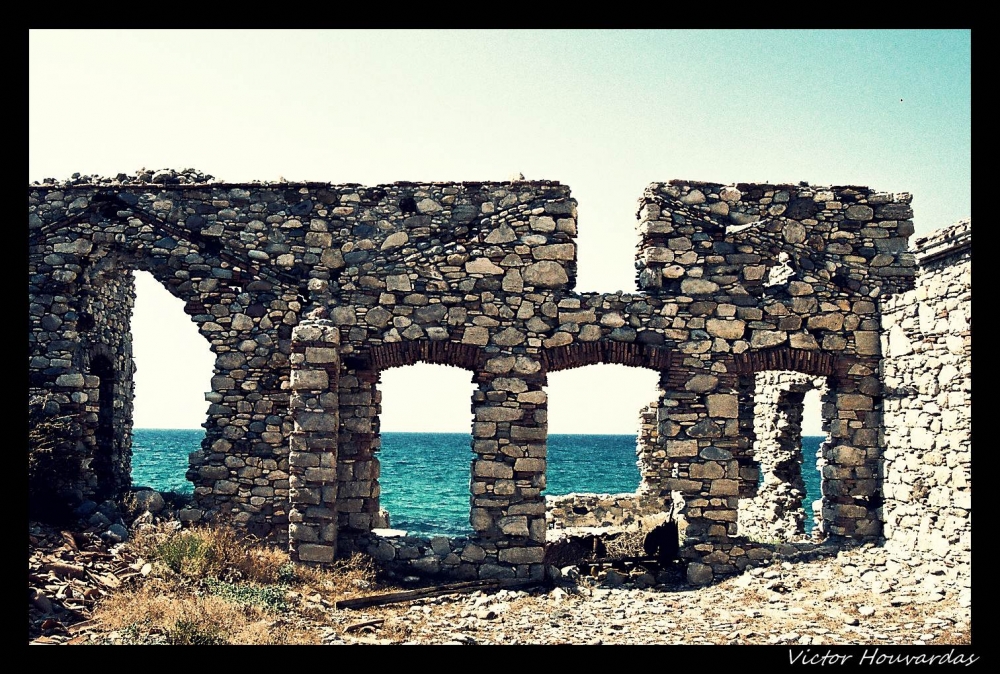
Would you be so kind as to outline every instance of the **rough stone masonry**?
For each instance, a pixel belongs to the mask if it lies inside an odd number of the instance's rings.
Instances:
[[[575,293],[577,206],[567,187],[553,181],[402,183],[372,187],[318,183],[222,183],[195,171],[166,171],[111,178],[84,177],[29,186],[30,392],[48,414],[72,420],[59,445],[60,468],[51,485],[68,500],[112,495],[130,486],[132,362],[129,328],[134,270],[148,271],[184,304],[216,358],[202,448],[189,457],[195,504],[181,514],[190,521],[223,516],[257,534],[287,543],[296,559],[322,563],[351,550],[369,550],[385,563],[457,577],[543,577],[546,536],[546,376],[550,372],[602,362],[648,368],[660,373],[658,396],[644,412],[639,451],[643,502],[653,499],[675,519],[690,580],[705,583],[771,555],[766,546],[740,533],[740,503],[756,494],[761,461],[755,454],[754,402],[761,373],[794,372],[824,387],[823,493],[819,530],[833,541],[879,540],[890,527],[908,526],[907,504],[891,522],[883,517],[883,465],[910,454],[910,445],[883,445],[883,302],[913,287],[918,266],[906,243],[913,230],[910,196],[851,186],[720,184],[676,180],[648,185],[638,203],[637,293]],[[465,368],[473,382],[469,519],[474,535],[409,547],[379,536],[379,372],[420,361]],[[936,450],[911,431],[922,452]],[[892,488],[893,498],[912,499],[912,493]]]

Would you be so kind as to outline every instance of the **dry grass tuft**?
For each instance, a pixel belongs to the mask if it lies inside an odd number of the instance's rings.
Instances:
[[[760,590],[755,588],[741,588],[738,594],[734,594],[735,601],[746,607],[757,608],[768,605],[769,603],[767,594]]]
[[[360,553],[327,568],[293,564],[285,551],[269,546],[230,527],[209,524],[182,530],[175,522],[139,528],[128,544],[136,556],[154,562],[153,571],[138,587],[120,590],[99,605],[93,616],[101,622],[104,631],[118,633],[111,641],[147,644],[265,644],[314,643],[320,640],[316,629],[295,631],[290,626],[293,621],[327,623],[329,606],[341,598],[371,594],[379,589],[374,560]],[[410,633],[405,625],[392,623],[390,631],[394,640],[403,641]]]
[[[294,571],[295,580],[302,584],[304,592],[319,592],[328,602],[351,597],[358,597],[373,594],[381,588],[377,578],[377,568],[371,557],[360,553],[355,553],[348,558],[325,568],[301,565],[296,565]]]
[[[164,526],[143,528],[137,533],[130,544],[139,556],[157,561],[172,573],[191,580],[214,578],[229,581],[241,580],[269,584],[288,581],[292,572],[292,566],[287,552],[263,544],[251,537],[242,535],[230,527],[205,525],[184,530]]]
[[[118,592],[100,605],[94,615],[107,630],[119,632],[121,642],[135,644],[207,645],[222,644],[274,645],[281,644],[308,644],[320,642],[315,630],[296,630],[290,622],[262,607],[249,603],[235,603],[218,596],[179,593],[169,581],[151,579],[136,590]]]

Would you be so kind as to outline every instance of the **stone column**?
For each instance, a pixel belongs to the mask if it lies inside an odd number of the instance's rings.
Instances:
[[[636,449],[637,459],[637,464],[640,474],[640,482],[636,493],[642,496],[659,496],[660,476],[669,471],[662,466],[667,458],[662,444],[659,440],[658,415],[661,400],[658,398],[641,410],[639,416],[639,430]]]
[[[32,424],[29,439],[29,493],[33,506],[38,505],[45,509],[63,510],[87,498],[98,497],[98,484],[92,463],[96,452],[99,404],[99,378],[89,372],[87,360],[93,336],[80,320],[93,293],[84,269],[93,244],[87,237],[67,231],[55,244],[48,240],[35,243],[29,250],[29,404]],[[36,451],[35,443],[50,446],[46,451]]]
[[[740,531],[742,535],[763,539],[791,540],[803,534],[806,514],[802,502],[806,491],[802,475],[801,427],[805,392],[815,386],[812,376],[788,370],[769,370],[740,378],[754,380],[754,394],[749,402],[749,410],[753,419],[754,457],[763,476],[763,484],[753,497],[743,499],[740,509]]]
[[[545,485],[547,420],[545,381],[538,362],[526,356],[500,356],[489,360],[483,373],[477,374],[478,387],[473,396],[473,458],[471,474],[472,507],[469,519],[478,542],[486,556],[480,567],[480,577],[542,577],[546,528],[543,490]]]
[[[822,534],[868,540],[880,537],[882,527],[877,513],[881,503],[880,466],[882,453],[879,443],[882,401],[877,362],[871,359],[854,362],[846,373],[839,373],[829,379],[829,391],[824,397],[823,413],[825,426],[829,422],[829,436],[821,449],[824,462],[822,469]]]
[[[761,471],[760,460],[756,447],[757,439],[755,429],[755,374],[739,374],[737,388],[738,392],[739,418],[738,416],[739,431],[738,444],[733,453],[740,465],[740,481],[739,494],[742,499],[754,498],[758,492]]]
[[[665,373],[661,372],[657,390],[657,398],[641,410],[639,416],[640,428],[637,440],[637,463],[640,474],[640,481],[637,494],[640,509],[653,508],[661,512],[672,512],[676,509],[672,499],[673,495],[665,481],[671,479],[672,465],[666,449],[668,438],[662,433],[661,424],[665,417],[664,395]]]
[[[340,381],[340,399],[341,421],[339,449],[339,519],[342,531],[350,529],[351,535],[370,531],[379,520],[380,500],[380,465],[376,455],[380,446],[379,429],[380,394],[377,388],[378,371],[368,370],[347,371]]]
[[[730,556],[733,546],[730,537],[736,535],[740,477],[740,466],[733,453],[739,447],[738,397],[735,387],[720,377],[701,371],[675,372],[671,373],[671,381],[684,379],[687,383],[666,392],[661,410],[660,432],[666,439],[666,454],[672,465],[670,478],[665,481],[665,486],[679,494],[677,519],[681,545],[681,557],[689,561],[688,578],[693,583],[708,583],[716,575],[734,573],[737,569]]]
[[[337,517],[338,493],[337,472],[339,416],[338,382],[340,367],[338,328],[322,317],[306,319],[292,331],[292,344],[290,385],[293,392],[289,404],[294,426],[290,439],[289,470],[289,549],[293,559],[304,562],[332,562],[336,554],[338,526]]]

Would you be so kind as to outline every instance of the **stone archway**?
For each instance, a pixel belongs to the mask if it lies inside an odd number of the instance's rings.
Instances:
[[[85,353],[90,342],[102,342],[127,359],[127,270],[147,269],[180,298],[217,356],[205,445],[191,461],[196,503],[188,517],[228,512],[236,524],[280,538],[291,530],[316,562],[333,558],[338,523],[360,533],[368,530],[376,493],[336,494],[350,460],[352,489],[373,486],[370,459],[378,364],[421,358],[463,366],[475,372],[472,519],[479,549],[461,553],[476,574],[534,576],[543,570],[547,411],[545,373],[594,361],[649,367],[662,373],[651,474],[661,493],[683,501],[679,529],[686,557],[710,570],[693,574],[699,582],[750,563],[746,550],[734,544],[737,504],[749,475],[743,475],[746,440],[740,436],[740,377],[763,365],[795,370],[831,362],[829,476],[823,518],[827,534],[862,539],[878,537],[880,388],[879,308],[874,300],[910,287],[915,270],[905,242],[912,229],[910,198],[855,186],[720,184],[679,180],[648,185],[640,204],[636,262],[639,293],[579,293],[572,288],[576,273],[576,204],[567,187],[551,180],[496,183],[400,183],[370,187],[321,183],[219,183],[164,175],[162,184],[144,178],[29,186],[31,393],[47,393],[86,435],[88,411],[80,394],[88,385]],[[85,280],[107,263],[106,291],[87,287]],[[299,326],[306,306],[326,312],[314,325]],[[110,310],[86,317],[88,293]],[[788,278],[770,277],[787,260]],[[73,485],[82,494],[89,477]]]

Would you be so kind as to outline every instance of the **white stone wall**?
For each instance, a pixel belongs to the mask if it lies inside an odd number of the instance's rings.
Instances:
[[[971,221],[963,221],[914,242],[921,269],[914,289],[886,301],[883,308],[883,331],[884,433],[885,449],[883,518],[886,547],[896,557],[912,563],[931,565],[930,573],[968,587],[971,563]]]
[[[651,517],[669,514],[669,505],[665,513],[664,505],[660,500],[650,496],[636,493],[605,494],[579,493],[573,493],[562,496],[546,496],[546,518],[549,529],[556,529],[578,527],[620,527],[625,528],[639,526],[645,520]]]

